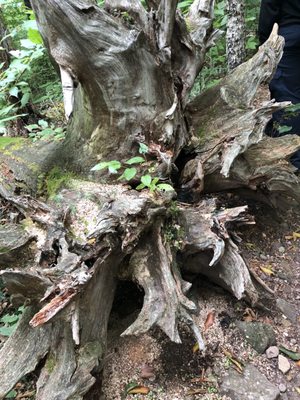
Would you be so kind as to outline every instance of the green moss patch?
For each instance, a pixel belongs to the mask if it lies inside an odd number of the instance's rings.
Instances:
[[[66,187],[70,185],[70,181],[75,177],[72,173],[63,171],[63,170],[58,167],[54,167],[47,175],[45,179],[45,182],[47,194],[49,198],[54,197],[62,187]]]
[[[12,150],[17,150],[24,144],[26,140],[25,138],[15,137],[0,137],[0,150],[2,149],[6,149],[9,145],[11,149]]]

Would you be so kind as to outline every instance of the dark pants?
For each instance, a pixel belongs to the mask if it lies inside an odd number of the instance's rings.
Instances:
[[[279,111],[273,114],[272,119],[266,129],[266,133],[270,136],[276,137],[288,134],[295,134],[300,135],[300,24],[295,25],[290,25],[279,28],[279,35],[283,36],[285,40],[285,44],[283,56],[279,63],[278,67],[270,85],[271,98],[275,99],[277,102],[290,101],[294,104],[299,105],[299,109],[296,111]],[[300,170],[300,149],[290,159],[293,165]]]

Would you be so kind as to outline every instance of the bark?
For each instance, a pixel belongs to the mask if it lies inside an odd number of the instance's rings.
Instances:
[[[246,52],[245,47],[245,34],[246,30],[245,25],[245,15],[244,11],[245,7],[244,0],[227,0],[226,5],[226,9],[228,17],[227,27],[226,32],[226,49],[228,69],[230,71],[235,68],[239,65],[244,61]]]
[[[0,39],[1,37],[0,47],[3,47],[0,51],[0,64],[4,63],[2,67],[1,66],[0,71],[5,69],[9,66],[10,62],[10,56],[9,52],[11,48],[10,38],[6,36],[10,33],[8,31],[6,27],[3,14],[1,8],[0,10]]]
[[[299,203],[299,181],[285,159],[300,147],[299,138],[286,136],[277,140],[263,137],[263,129],[272,112],[286,104],[259,104],[253,100],[260,84],[271,76],[282,53],[283,40],[274,32],[255,57],[237,68],[217,86],[189,102],[188,95],[204,61],[205,52],[219,33],[212,29],[213,1],[194,1],[186,19],[175,9],[176,1],[148,2],[148,10],[142,9],[139,2],[116,1],[107,3],[105,9],[99,9],[93,1],[73,0],[33,0],[32,4],[46,45],[60,67],[65,88],[66,113],[71,117],[65,142],[30,144],[26,141],[3,144],[0,159],[0,197],[17,217],[0,230],[5,233],[0,254],[1,276],[14,299],[28,306],[17,330],[0,351],[0,400],[22,376],[40,366],[41,370],[37,384],[37,400],[99,398],[100,378],[106,344],[107,325],[117,279],[132,279],[143,287],[145,294],[143,307],[136,321],[123,334],[138,334],[158,325],[174,342],[180,342],[177,323],[182,322],[190,328],[203,351],[206,345],[192,317],[197,307],[187,296],[191,284],[183,279],[182,271],[205,275],[234,294],[255,304],[259,301],[259,294],[235,242],[234,223],[252,223],[245,207],[218,209],[215,199],[202,197],[202,193],[230,188],[241,188],[262,194],[269,199],[294,197]],[[163,181],[180,174],[179,191],[190,199],[190,204],[177,202],[174,208],[175,191],[165,192],[135,189],[138,177],[123,185],[114,175],[94,175],[89,170],[97,161],[115,159],[123,161],[138,153],[139,143],[146,143],[150,149],[138,175],[149,169]],[[54,166],[60,167],[60,179],[55,193],[47,193]],[[180,172],[174,162],[183,151],[196,153]],[[18,352],[18,366],[13,373],[10,369]],[[131,16],[124,19],[124,10]]]

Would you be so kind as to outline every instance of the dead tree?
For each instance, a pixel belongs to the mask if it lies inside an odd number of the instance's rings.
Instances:
[[[190,327],[203,351],[205,344],[193,319],[195,305],[188,297],[189,283],[182,278],[183,270],[206,275],[238,298],[245,298],[253,304],[259,301],[259,294],[231,233],[235,222],[247,224],[246,206],[219,210],[211,193],[234,188],[246,190],[274,204],[289,200],[300,201],[299,181],[287,159],[300,147],[300,138],[295,136],[273,139],[264,137],[263,130],[272,112],[286,105],[269,102],[261,104],[254,101],[260,83],[271,76],[281,55],[283,42],[275,31],[252,59],[240,66],[217,85],[190,101],[189,94],[203,65],[206,52],[220,34],[212,28],[213,0],[195,0],[185,18],[176,10],[177,0],[148,1],[146,10],[139,1],[108,0],[103,10],[90,0],[33,0],[32,5],[46,46],[60,68],[65,95],[66,114],[70,117],[65,141],[32,143],[25,139],[15,139],[2,145],[0,156],[0,196],[17,214],[17,221],[1,226],[0,266],[2,279],[16,303],[27,306],[15,333],[8,339],[0,353],[0,399],[4,397],[20,378],[38,366],[41,370],[37,384],[36,400],[97,398],[102,362],[105,351],[107,324],[114,295],[117,279],[132,279],[145,290],[144,305],[137,319],[123,334],[137,335],[157,325],[175,342],[179,342],[178,321]],[[98,161],[118,160],[124,162],[138,153],[140,143],[148,145],[149,150],[139,172],[141,176],[149,171],[163,182],[174,183],[174,191],[135,190],[140,180],[134,177],[126,186],[112,174],[90,172]],[[65,175],[65,185],[49,198],[45,189],[53,179],[53,166]],[[190,202],[176,202],[176,191]]]

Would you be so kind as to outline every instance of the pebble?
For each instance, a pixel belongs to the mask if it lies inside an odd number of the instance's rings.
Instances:
[[[297,344],[297,340],[293,338],[290,340],[291,345],[296,345]]]
[[[264,260],[268,260],[268,257],[266,255],[262,254],[260,254],[260,259]]]
[[[281,383],[279,386],[279,390],[281,393],[285,393],[287,390],[287,388],[285,384]]]
[[[285,251],[285,247],[281,246],[278,248],[278,250],[280,253],[284,253]]]
[[[280,371],[284,374],[285,374],[290,370],[291,366],[287,358],[281,355],[279,355],[278,358],[278,367]]]
[[[277,346],[273,346],[269,347],[266,351],[266,355],[268,359],[274,358],[278,357],[279,353],[279,350]]]

